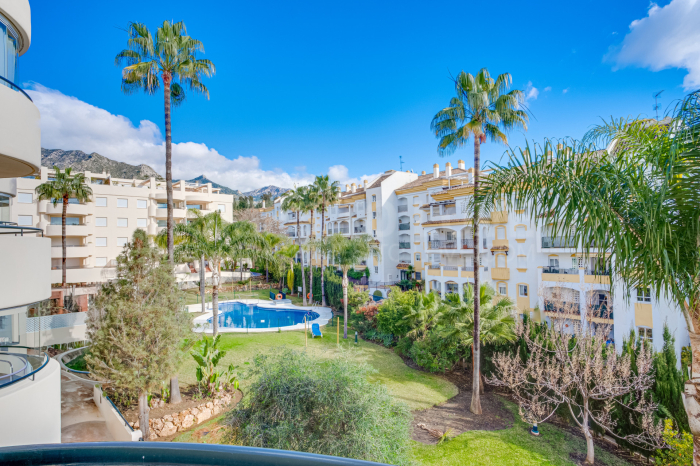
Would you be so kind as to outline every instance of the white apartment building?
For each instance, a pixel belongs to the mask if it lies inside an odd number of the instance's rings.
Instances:
[[[546,224],[536,227],[525,211],[497,211],[481,222],[479,244],[474,244],[471,219],[466,218],[468,200],[473,193],[473,169],[466,169],[464,161],[459,160],[455,169],[447,162],[443,171],[435,163],[432,173],[418,175],[410,172],[389,171],[371,183],[365,182],[363,187],[347,186],[338,204],[330,208],[326,218],[327,234],[338,233],[349,236],[366,233],[376,239],[380,246],[381,260],[371,259],[355,267],[358,271],[370,266],[370,282],[391,283],[406,277],[407,266],[414,266],[415,278],[426,280],[426,292],[434,291],[443,295],[458,292],[468,283],[474,283],[473,254],[479,255],[481,281],[491,284],[498,293],[512,297],[520,314],[526,314],[538,321],[565,318],[567,322],[586,321],[586,308],[595,309],[590,324],[608,323],[613,325],[611,340],[620,345],[633,329],[642,337],[652,341],[656,350],[661,350],[663,327],[667,325],[676,338],[676,351],[689,344],[685,322],[679,309],[667,298],[651,296],[649,290],[631,290],[631,299],[621,285],[612,282],[608,272],[602,269],[595,256],[603,253],[592,250],[593,257],[584,258],[578,245],[567,245],[564,238],[553,237]],[[276,201],[274,206],[264,210],[263,215],[273,216],[284,222],[290,237],[297,236],[295,213],[280,211],[281,202]],[[299,235],[306,239],[310,231],[308,215],[302,215]],[[566,304],[568,315],[551,308],[551,297]],[[316,235],[320,233],[320,214],[316,219]],[[311,264],[319,265],[318,258],[311,258]],[[304,261],[308,264],[310,259],[304,254]]]
[[[28,0],[0,0],[0,109],[0,216],[0,256],[3,262],[0,271],[0,395],[0,446],[61,442],[61,420],[60,367],[58,362],[32,346],[39,346],[28,340],[28,312],[36,302],[48,299],[51,294],[51,239],[42,236],[42,231],[31,227],[10,224],[10,204],[17,196],[17,177],[32,175],[39,172],[41,158],[39,112],[29,96],[18,85],[18,59],[29,49],[31,38],[31,13]]]
[[[167,196],[164,181],[153,178],[143,180],[116,178],[107,173],[84,172],[86,181],[93,193],[91,201],[83,203],[71,198],[67,211],[67,278],[67,283],[77,285],[87,285],[103,282],[115,276],[116,259],[137,228],[145,230],[149,235],[155,235],[166,227],[167,217]],[[38,175],[16,179],[17,196],[13,197],[7,217],[18,225],[40,228],[51,243],[51,283],[61,283],[62,239],[62,205],[60,201],[55,205],[49,200],[38,200],[35,191],[36,187],[50,179],[55,172],[42,166]],[[183,223],[194,209],[203,215],[218,210],[226,221],[233,221],[234,195],[219,194],[220,189],[212,187],[211,183],[201,185],[180,181],[174,182],[173,193],[175,223]],[[189,278],[193,271],[187,264],[181,264],[175,269],[179,279]],[[197,261],[193,266],[198,272],[199,265]]]

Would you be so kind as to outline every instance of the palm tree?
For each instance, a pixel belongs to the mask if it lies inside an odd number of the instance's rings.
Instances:
[[[700,251],[700,154],[698,150],[700,138],[700,91],[688,95],[676,108],[668,120],[623,119],[606,121],[590,130],[582,140],[545,141],[543,145],[510,151],[509,161],[496,169],[485,186],[485,202],[492,202],[496,192],[505,198],[508,207],[524,208],[533,221],[550,223],[553,236],[564,230],[570,239],[581,245],[585,259],[596,255],[593,247],[606,252],[598,258],[602,267],[627,286],[627,294],[635,288],[649,289],[657,296],[669,296],[676,302],[686,321],[693,353],[700,352]],[[700,357],[692,359],[692,383],[700,391]],[[700,445],[700,430],[691,427],[695,445]],[[689,418],[697,417],[692,401],[686,405]]]
[[[347,273],[349,269],[363,260],[371,256],[380,258],[381,254],[378,246],[369,235],[365,234],[348,238],[336,233],[328,239],[332,252],[336,264],[340,265],[343,275],[342,283],[343,291],[344,325],[344,339],[347,339],[347,289],[349,282]]]
[[[127,48],[118,53],[115,59],[116,65],[123,64],[121,89],[126,94],[132,94],[142,88],[147,94],[155,94],[158,90],[162,79],[164,91],[167,210],[167,248],[170,261],[174,264],[174,250],[173,233],[174,229],[173,210],[171,126],[171,106],[178,106],[185,101],[185,86],[194,92],[203,93],[209,100],[209,91],[201,81],[204,76],[209,77],[215,73],[215,67],[211,61],[197,58],[197,52],[205,52],[202,43],[188,36],[184,22],[174,22],[164,21],[161,27],[156,30],[155,41],[148,27],[141,23],[130,23],[127,30],[128,35]]]
[[[321,233],[322,245],[320,245],[319,250],[321,253],[321,284],[322,306],[326,306],[325,295],[325,283],[324,279],[325,265],[324,261],[325,257],[328,252],[328,248],[324,247],[325,243],[324,239],[326,235],[325,226],[325,215],[326,207],[334,204],[339,201],[340,193],[339,181],[330,182],[328,174],[324,176],[317,176],[314,182],[314,185],[319,196],[319,207],[321,211]]]
[[[283,211],[294,211],[295,213],[297,226],[296,227],[296,235],[295,235],[297,244],[300,245],[301,241],[299,232],[300,228],[300,214],[304,207],[306,186],[296,187],[295,188],[286,192],[284,195],[285,197],[282,203],[281,207]],[[306,306],[306,289],[304,273],[303,253],[302,255],[301,266],[302,288],[302,301],[304,306]]]
[[[261,236],[263,240],[263,247],[261,251],[261,259],[265,261],[266,281],[269,281],[269,264],[274,258],[275,249],[282,246],[286,242],[286,238],[280,235],[270,232],[262,232]]]
[[[283,280],[288,267],[293,270],[293,260],[297,255],[299,251],[299,246],[294,244],[290,244],[281,247],[275,254],[275,263],[280,279],[280,290],[283,286]],[[289,284],[291,290],[293,287],[293,283]]]
[[[528,114],[520,108],[524,101],[524,93],[518,89],[507,92],[513,79],[509,73],[500,74],[494,81],[485,67],[474,76],[462,70],[455,80],[455,88],[456,96],[451,99],[449,106],[439,111],[432,120],[431,129],[439,139],[438,152],[439,156],[445,156],[466,145],[473,136],[474,143],[474,174],[473,183],[474,189],[472,215],[474,242],[474,288],[479,290],[479,255],[478,251],[480,204],[479,200],[480,166],[480,146],[488,138],[494,142],[498,141],[507,144],[506,132],[516,128],[527,128]],[[482,414],[478,386],[480,342],[479,344],[479,325],[480,305],[478,293],[474,294],[474,350],[476,362],[474,371],[472,397],[470,409],[474,414]]]
[[[480,331],[479,340],[485,344],[499,344],[516,341],[514,312],[515,306],[511,298],[507,297],[497,297],[495,291],[487,282],[480,286],[479,300],[481,304],[480,313]],[[440,316],[439,321],[444,330],[440,333],[444,338],[459,342],[463,346],[472,350],[472,362],[475,366],[473,326],[475,314],[474,298],[474,287],[468,283],[464,295],[464,301],[460,300],[458,295],[449,295],[445,302],[447,303]],[[480,389],[483,393],[483,386],[481,372],[478,373]]]
[[[39,200],[50,200],[55,207],[60,200],[62,207],[62,287],[66,288],[66,225],[67,209],[70,199],[73,198],[80,202],[88,202],[93,193],[91,188],[86,183],[86,179],[83,173],[77,173],[73,176],[71,168],[66,168],[63,172],[58,167],[53,166],[55,173],[52,179],[36,187],[35,191]]]
[[[249,259],[253,262],[259,258],[265,258],[264,248],[266,247],[264,236],[258,230],[254,223],[247,221],[237,221],[227,225],[225,235],[229,243],[228,257],[234,260],[235,263],[241,262],[239,268],[241,281],[243,281],[243,272],[248,266],[243,260]]]
[[[406,335],[415,340],[423,340],[427,335],[429,330],[438,323],[442,310],[444,306],[441,302],[439,295],[432,293],[426,295],[418,294],[416,303],[403,318],[408,324],[411,329]]]
[[[311,304],[313,304],[313,258],[315,249],[313,240],[315,236],[314,227],[314,213],[319,201],[320,197],[315,185],[311,185],[306,187],[303,200],[302,211],[304,213],[308,212],[310,215],[310,230],[309,239],[306,248],[309,252],[309,292],[311,299]]]

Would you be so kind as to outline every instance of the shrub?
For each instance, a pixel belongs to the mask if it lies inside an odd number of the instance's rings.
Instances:
[[[399,339],[396,346],[396,353],[402,356],[406,356],[406,357],[410,356],[410,351],[414,341],[406,337],[404,337]]]
[[[369,383],[367,377],[373,370],[367,365],[354,363],[345,355],[322,362],[302,352],[283,349],[274,354],[257,356],[249,376],[253,381],[243,400],[228,414],[226,423],[232,427],[231,440],[234,444],[324,454],[401,465],[409,464],[409,437],[411,416],[405,404],[394,402],[383,385]]]
[[[206,395],[212,396],[221,389],[227,389],[232,385],[234,389],[238,389],[238,382],[235,375],[235,367],[231,364],[223,371],[219,371],[217,367],[222,358],[226,355],[226,351],[219,350],[220,334],[213,337],[203,336],[202,340],[198,342],[190,353],[197,364],[196,371],[196,376],[200,393],[203,390]]]
[[[364,318],[370,321],[374,320],[377,314],[379,309],[379,305],[375,303],[370,303],[360,308],[355,312],[358,314],[364,316]]]
[[[373,296],[382,297],[383,297],[383,295],[381,291],[379,290],[375,290],[375,293],[374,291]]]
[[[402,292],[399,288],[392,287],[391,292],[381,305],[377,317],[377,327],[381,332],[401,336],[405,335],[410,329],[408,322],[403,318],[411,313],[412,309],[416,307],[419,294],[415,291]]]
[[[693,464],[693,438],[691,434],[687,432],[682,433],[673,429],[673,422],[670,418],[664,421],[664,431],[663,436],[664,440],[668,445],[670,449],[657,450],[654,458],[654,462],[659,464],[671,466],[689,466]]]
[[[459,359],[458,350],[458,346],[440,337],[438,334],[431,332],[425,340],[419,341],[415,341],[408,352],[409,355],[417,364],[430,372],[444,372],[451,369]]]

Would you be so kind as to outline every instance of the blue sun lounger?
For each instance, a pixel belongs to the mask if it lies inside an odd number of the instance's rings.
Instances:
[[[320,337],[324,337],[323,336],[320,330],[319,324],[315,323],[316,324],[312,324],[311,330],[312,334],[312,337],[316,337],[316,336]]]

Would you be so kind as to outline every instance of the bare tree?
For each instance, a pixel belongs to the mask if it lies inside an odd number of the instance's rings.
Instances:
[[[267,232],[284,235],[286,232],[281,222],[271,216],[262,216],[260,209],[252,208],[245,209],[239,209],[234,211],[234,221],[245,221],[250,222],[256,225],[259,232]]]
[[[566,405],[574,421],[582,431],[587,445],[586,464],[594,464],[593,423],[612,435],[643,448],[660,448],[664,446],[662,439],[663,426],[654,424],[652,416],[657,407],[645,393],[654,384],[652,345],[643,345],[637,358],[635,371],[628,355],[617,355],[613,345],[608,345],[612,327],[611,310],[607,301],[580,305],[574,297],[575,290],[556,289],[544,297],[546,315],[551,318],[551,326],[519,322],[515,333],[526,342],[529,353],[525,362],[519,354],[502,353],[496,354],[494,375],[486,381],[494,385],[508,388],[520,406],[521,417],[527,422],[534,424],[543,422],[552,416],[560,405]],[[615,432],[615,421],[611,413],[617,406],[635,415],[637,432],[622,437]],[[581,320],[581,306],[586,310]]]

